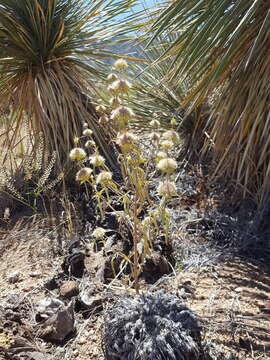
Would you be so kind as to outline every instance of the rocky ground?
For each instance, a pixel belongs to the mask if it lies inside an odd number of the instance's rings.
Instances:
[[[162,290],[167,294],[174,294],[193,310],[201,320],[204,354],[202,359],[221,360],[263,360],[270,359],[270,276],[268,232],[254,233],[252,220],[255,206],[249,201],[236,201],[237,194],[233,193],[234,205],[230,205],[230,189],[225,194],[223,185],[209,186],[201,171],[183,169],[177,174],[177,185],[181,197],[171,202],[172,252],[168,255],[158,240],[154,256],[149,260],[140,282],[142,293],[152,293]],[[102,349],[103,317],[123,293],[135,294],[130,285],[129,278],[122,269],[119,253],[125,251],[126,243],[117,237],[119,218],[109,213],[104,227],[112,230],[105,244],[92,243],[90,233],[97,224],[90,222],[84,233],[60,239],[50,219],[35,216],[20,221],[15,224],[2,221],[0,231],[0,359],[58,360],[67,359],[104,359]],[[128,233],[128,229],[121,230]]]

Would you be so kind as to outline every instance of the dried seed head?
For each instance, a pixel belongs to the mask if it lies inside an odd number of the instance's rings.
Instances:
[[[97,180],[96,180],[98,184],[102,184],[105,185],[111,182],[112,180],[112,173],[107,171],[103,171],[97,176]]]
[[[103,239],[106,233],[106,230],[104,228],[98,227],[93,231],[92,236],[96,239]]]
[[[127,81],[125,80],[121,80],[121,79],[113,82],[110,87],[112,93],[115,94],[123,94],[127,93],[130,89],[131,88],[131,84]]]
[[[95,154],[89,157],[91,158],[89,158],[91,165],[93,165],[95,167],[104,166],[105,162],[104,156],[103,158],[101,155]]]
[[[160,126],[160,122],[157,120],[155,119],[150,122],[150,126],[154,129],[158,129]]]
[[[125,123],[129,121],[130,120],[135,117],[135,115],[131,109],[125,106],[121,106],[117,108],[112,112],[111,117],[112,119],[120,122],[121,123]]]
[[[118,92],[116,88],[115,90],[115,88],[112,84],[108,86],[107,89],[112,95],[116,97],[117,95],[118,97]]]
[[[95,141],[91,140],[89,140],[85,143],[85,147],[88,148],[94,148],[96,145]]]
[[[77,172],[76,177],[76,181],[80,182],[80,184],[82,184],[90,179],[92,173],[92,169],[88,167],[85,167],[83,168]]]
[[[173,173],[177,167],[177,163],[174,159],[170,158],[167,158],[160,160],[157,165],[157,168],[163,172],[167,173],[168,174]]]
[[[165,141],[162,141],[160,145],[163,149],[167,149],[168,150],[173,148],[174,147],[174,143],[172,141],[168,140],[163,140]]]
[[[91,137],[93,133],[93,131],[92,130],[87,128],[87,130],[86,128],[83,132],[83,135],[86,136]]]
[[[177,120],[174,118],[172,118],[170,122],[170,123],[172,126],[176,126],[177,124]]]
[[[84,130],[85,129],[88,128],[88,123],[86,121],[83,125]]]
[[[112,108],[114,109],[120,106],[121,105],[121,101],[120,98],[116,97],[114,97],[110,99],[109,102],[109,103],[111,107]]]
[[[110,84],[111,83],[115,81],[118,80],[118,76],[116,74],[112,73],[107,76],[107,80]]]
[[[81,148],[75,148],[70,151],[69,158],[72,160],[81,160],[85,158],[86,156],[86,152]]]
[[[150,140],[154,141],[152,142],[156,142],[158,143],[160,139],[160,134],[156,132],[154,132],[149,135]]]
[[[158,162],[163,159],[167,158],[168,157],[166,153],[162,151],[161,151],[157,153],[155,160]]]
[[[124,94],[126,93],[132,88],[132,84],[130,82],[126,80],[121,79],[117,81],[116,82],[119,89],[120,93]]]
[[[132,144],[137,142],[137,138],[136,137],[133,133],[129,132],[125,132],[125,133],[117,135],[116,143],[120,145],[121,146],[128,144]]]
[[[74,137],[73,141],[76,146],[79,142],[80,138],[78,137]]]
[[[163,138],[174,143],[180,142],[179,141],[179,136],[177,132],[173,130],[168,130],[170,131],[166,131],[163,135]]]
[[[104,105],[100,105],[96,106],[96,111],[99,113],[105,113],[107,109],[106,108]]]
[[[109,121],[109,117],[104,114],[104,115],[101,116],[98,121],[100,123],[98,124],[104,125],[108,124],[110,120]]]
[[[127,64],[126,60],[122,59],[117,60],[114,64],[114,68],[118,70],[126,70],[128,67],[128,62]]]
[[[176,186],[174,182],[165,181],[160,183],[157,189],[158,193],[159,196],[166,197],[171,197],[177,195],[177,191]]]

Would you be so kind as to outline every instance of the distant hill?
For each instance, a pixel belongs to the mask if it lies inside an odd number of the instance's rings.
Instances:
[[[134,57],[139,58],[143,58],[143,54],[141,46],[135,41],[137,40],[127,40],[125,41],[117,42],[117,43],[111,46],[110,45],[110,50],[115,53],[117,54]],[[108,62],[112,64],[115,60],[116,59],[109,59]]]

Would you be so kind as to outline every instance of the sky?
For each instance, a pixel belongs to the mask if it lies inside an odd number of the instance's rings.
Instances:
[[[137,0],[135,6],[134,4],[133,11],[135,12],[144,10],[150,8],[157,3],[157,0]]]
[[[138,4],[134,7],[138,10],[143,10],[144,8],[148,8],[154,5],[157,2],[154,0],[144,0],[142,1],[138,0],[137,3]]]

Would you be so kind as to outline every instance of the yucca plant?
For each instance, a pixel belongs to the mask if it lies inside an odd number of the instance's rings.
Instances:
[[[175,77],[171,78],[167,76],[170,72],[171,62],[175,55],[170,56],[171,61],[162,58],[162,56],[176,39],[177,34],[171,33],[163,37],[157,38],[148,48],[146,45],[151,32],[147,32],[143,35],[146,39],[140,41],[139,45],[141,58],[146,60],[148,64],[136,64],[131,68],[133,72],[131,76],[134,80],[133,88],[134,90],[129,100],[137,115],[136,119],[132,121],[132,126],[141,130],[147,130],[153,117],[159,120],[163,128],[171,127],[171,121],[175,122],[175,125],[181,137],[181,142],[179,158],[183,158],[187,155],[195,155],[202,145],[203,139],[202,135],[199,136],[199,131],[193,134],[193,130],[199,122],[201,128],[209,114],[209,107],[204,103],[198,106],[189,114],[184,103],[185,98],[190,89],[190,77]],[[193,152],[189,151],[192,147]]]
[[[135,78],[134,85],[134,90],[133,95],[130,99],[139,116],[137,124],[140,128],[149,126],[149,123],[152,119],[155,112],[160,120],[163,124],[165,126],[169,124],[174,113],[180,108],[182,99],[188,88],[188,81],[180,82],[173,79],[168,79],[167,74],[170,69],[170,64],[166,60],[155,62],[169,47],[174,38],[173,36],[169,36],[164,39],[158,38],[150,48],[146,48],[146,40],[140,42],[140,56],[146,60],[148,64],[137,64],[132,67],[133,74],[131,75]]]
[[[178,33],[177,38],[164,53],[162,57],[168,60],[174,55],[173,61],[170,62],[170,70],[169,77],[176,77],[187,78],[191,75],[191,90],[186,98],[186,102],[191,109],[218,91],[218,96],[214,96],[213,107],[214,112],[207,125],[210,143],[207,139],[205,149],[213,148],[216,162],[214,174],[228,176],[234,179],[243,186],[244,194],[251,192],[262,204],[268,198],[270,189],[269,175],[270,171],[270,137],[269,104],[270,88],[268,79],[270,74],[270,69],[268,65],[270,56],[269,37],[270,3],[264,0],[214,0],[210,2],[206,0],[178,0],[170,3],[153,25],[154,36],[152,42],[158,37],[173,31]]]
[[[11,125],[15,130],[12,141],[16,138],[22,123],[26,119],[30,122],[35,134],[41,132],[45,135],[46,147],[49,151],[56,150],[61,164],[67,157],[69,151],[73,145],[73,138],[81,133],[82,125],[86,122],[93,131],[95,140],[112,167],[116,166],[116,160],[109,143],[110,137],[98,123],[98,118],[94,104],[94,98],[98,89],[98,79],[102,78],[102,66],[107,64],[100,61],[111,56],[109,46],[112,41],[127,33],[131,25],[131,17],[124,19],[122,15],[132,6],[134,0],[120,0],[116,1],[102,0],[85,1],[81,0],[0,0],[0,106],[12,105],[12,116],[14,120]]]

